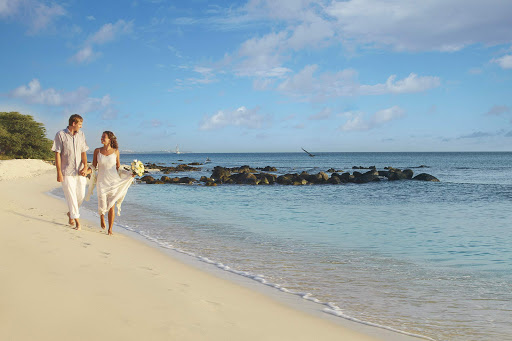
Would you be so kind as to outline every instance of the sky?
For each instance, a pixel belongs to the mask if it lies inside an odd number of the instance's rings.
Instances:
[[[16,111],[31,115],[46,126],[48,138],[53,139],[57,131],[66,127],[69,115],[77,113],[84,118],[83,130],[91,148],[99,147],[102,130],[111,130],[116,134],[121,150],[142,152],[180,149],[189,152],[300,152],[302,147],[312,152],[489,151],[512,151],[512,0],[347,0],[254,0],[240,1],[186,0],[86,1],[0,0],[0,112]]]

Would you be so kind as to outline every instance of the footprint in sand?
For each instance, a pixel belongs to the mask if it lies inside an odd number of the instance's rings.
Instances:
[[[201,302],[207,307],[205,308],[211,311],[219,311],[222,306],[222,304],[221,303],[207,300],[201,300]]]

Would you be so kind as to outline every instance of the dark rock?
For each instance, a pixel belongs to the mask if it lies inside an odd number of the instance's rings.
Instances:
[[[194,183],[195,181],[195,179],[188,177],[183,177],[179,179],[179,183],[182,184],[189,184],[189,185]]]
[[[188,165],[184,164],[180,164],[175,168],[176,170],[176,172],[191,171],[198,171],[202,169],[198,167],[192,167]]]
[[[142,181],[149,182],[147,181],[151,182],[156,180],[151,176],[147,175],[145,176],[144,176],[141,178],[139,179]]]
[[[156,180],[154,181],[148,182],[146,183],[155,184],[164,184],[164,182],[160,180]]]
[[[263,184],[273,184],[276,182],[277,176],[273,174],[265,173],[264,173],[255,174],[255,175],[259,181],[260,180],[260,184],[262,184],[261,182],[265,182]]]
[[[411,179],[415,180],[424,181],[439,182],[439,180],[435,177],[429,174],[425,173],[422,173]]]
[[[375,169],[371,169],[371,170],[364,173],[363,175],[372,175],[379,176],[378,170],[377,172]]]
[[[209,186],[207,187],[213,186],[217,186],[217,184],[215,182],[211,181],[207,181],[205,184],[205,186]]]
[[[162,176],[160,180],[167,183],[172,182],[171,178],[170,178],[167,176]]]
[[[270,185],[270,184],[269,180],[265,177],[263,177],[263,178],[259,180],[259,185]]]
[[[361,176],[363,174],[357,171],[354,171],[353,174],[354,177],[356,178]]]
[[[394,169],[389,170],[388,176],[388,180],[392,181],[408,179],[408,174],[404,173],[399,169]]]
[[[238,170],[239,173],[256,173],[257,171],[249,166],[247,165],[243,165],[245,166],[241,166]]]
[[[380,181],[380,179],[378,175],[376,175],[374,171],[370,171],[363,174],[361,176],[355,177],[354,182],[359,184],[363,183],[367,183],[375,181]]]
[[[407,179],[412,179],[413,177],[414,172],[410,169],[406,169],[401,172],[406,176]]]
[[[317,175],[317,177],[322,179],[323,181],[327,181],[329,178],[329,176],[324,172],[319,172]]]
[[[292,184],[292,180],[293,176],[292,174],[285,174],[287,175],[282,175],[278,177],[277,176],[276,182],[279,184],[286,185],[290,185]]]
[[[187,164],[191,166],[198,165],[202,165],[202,164],[197,162],[194,162]]]
[[[201,170],[201,168],[196,167],[192,167],[188,165],[184,164],[181,164],[175,167],[159,167],[161,171],[165,174],[167,174],[175,172],[197,171]]]
[[[353,181],[354,177],[354,176],[347,172],[345,172],[339,176],[340,180],[345,183]]]
[[[267,166],[266,167],[261,169],[262,171],[267,172],[274,172],[278,170],[275,167]]]
[[[331,176],[331,177],[328,181],[328,183],[333,184],[340,184],[342,183],[341,179],[337,176]]]
[[[259,183],[259,181],[255,175],[247,172],[248,173],[242,173],[234,174],[230,177],[235,183],[240,184],[246,184],[255,185]]]
[[[231,173],[229,169],[223,167],[217,166],[215,167],[214,168],[211,177],[211,178],[216,180],[217,181],[224,182],[230,177]]]
[[[309,182],[307,180],[303,179],[301,179],[297,177],[293,180],[292,185],[297,186],[305,185]]]
[[[302,179],[306,179],[307,180],[311,176],[308,172],[304,171],[298,176]]]

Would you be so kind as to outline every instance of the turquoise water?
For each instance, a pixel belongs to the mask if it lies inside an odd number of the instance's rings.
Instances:
[[[512,232],[512,153],[321,153],[312,159],[303,153],[277,153],[273,154],[170,154],[122,155],[121,162],[127,164],[134,159],[171,166],[179,163],[202,162],[208,157],[213,161],[201,171],[176,175],[193,177],[208,176],[215,165],[230,167],[247,165],[254,167],[275,166],[278,174],[306,171],[314,173],[332,168],[351,171],[353,165],[406,168],[425,165],[429,168],[413,168],[416,174],[426,172],[440,179],[440,183],[405,181],[360,184],[301,186],[259,186],[225,185],[214,187],[178,185],[136,185],[131,187],[123,207],[123,214],[116,222],[164,246],[184,251],[219,266],[324,304],[327,312],[440,340],[512,340]],[[94,209],[94,200],[86,205]]]

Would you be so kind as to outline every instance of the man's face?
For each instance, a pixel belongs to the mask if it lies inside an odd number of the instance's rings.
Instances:
[[[77,131],[78,132],[82,127],[83,122],[81,121],[77,121],[79,122],[73,122],[73,127],[74,131]]]

